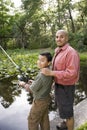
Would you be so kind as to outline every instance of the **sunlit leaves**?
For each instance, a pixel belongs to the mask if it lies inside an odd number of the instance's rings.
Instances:
[[[16,64],[21,68],[21,70],[27,73],[29,73],[30,77],[33,78],[35,77],[33,76],[37,74],[37,68],[36,64],[38,53],[29,53],[29,51],[25,51],[21,50],[19,54],[18,50],[16,51],[10,51],[8,52],[10,56],[13,60],[15,63]],[[0,55],[0,60],[1,58],[0,65],[0,79],[7,78],[11,76],[17,75],[19,73],[18,71],[12,62],[3,54],[4,55]]]

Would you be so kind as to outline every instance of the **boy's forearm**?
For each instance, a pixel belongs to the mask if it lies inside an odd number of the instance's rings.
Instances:
[[[32,92],[30,88],[29,89],[29,84],[26,83],[24,86],[24,88],[25,88],[27,92],[28,90],[31,94]]]

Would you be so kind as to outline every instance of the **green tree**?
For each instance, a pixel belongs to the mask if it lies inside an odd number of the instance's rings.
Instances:
[[[12,37],[11,32],[11,25],[13,18],[12,14],[11,16],[10,8],[14,7],[13,6],[13,5],[10,0],[0,0],[0,41],[1,45],[4,45],[2,46],[6,48],[7,45],[7,41],[10,40],[8,39]]]
[[[85,0],[78,2],[76,8],[77,6],[77,9],[79,13],[79,14],[77,18],[77,26],[79,29],[79,33],[80,31],[83,37],[83,39],[82,39],[84,44],[87,45],[87,1]]]

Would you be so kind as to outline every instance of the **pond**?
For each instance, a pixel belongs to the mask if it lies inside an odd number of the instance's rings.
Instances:
[[[10,79],[5,79],[2,83],[0,80],[0,130],[28,130],[27,125],[27,118],[29,111],[31,107],[32,102],[32,98],[29,94],[29,93],[24,90],[23,88],[19,87],[15,81],[16,80]],[[75,104],[79,103],[81,101],[87,97],[87,66],[82,66],[81,69],[80,79],[77,85],[76,84],[75,100]],[[55,116],[55,110],[54,112],[51,108],[51,111],[49,113],[50,120],[52,120]]]

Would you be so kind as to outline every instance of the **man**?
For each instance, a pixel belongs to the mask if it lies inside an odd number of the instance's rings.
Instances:
[[[63,30],[60,30],[56,32],[56,40],[55,38],[58,47],[55,50],[55,54],[53,60],[53,70],[48,70],[50,69],[44,68],[42,69],[42,73],[48,76],[54,76],[55,86],[55,97],[59,110],[60,117],[65,120],[66,118],[66,128],[64,129],[63,122],[62,124],[59,128],[59,126],[57,126],[57,130],[69,130],[73,130],[74,128],[74,122],[73,107],[74,97],[75,87],[75,83],[78,81],[79,77],[80,60],[78,54],[75,49],[70,46],[68,42],[68,35],[67,31]]]

